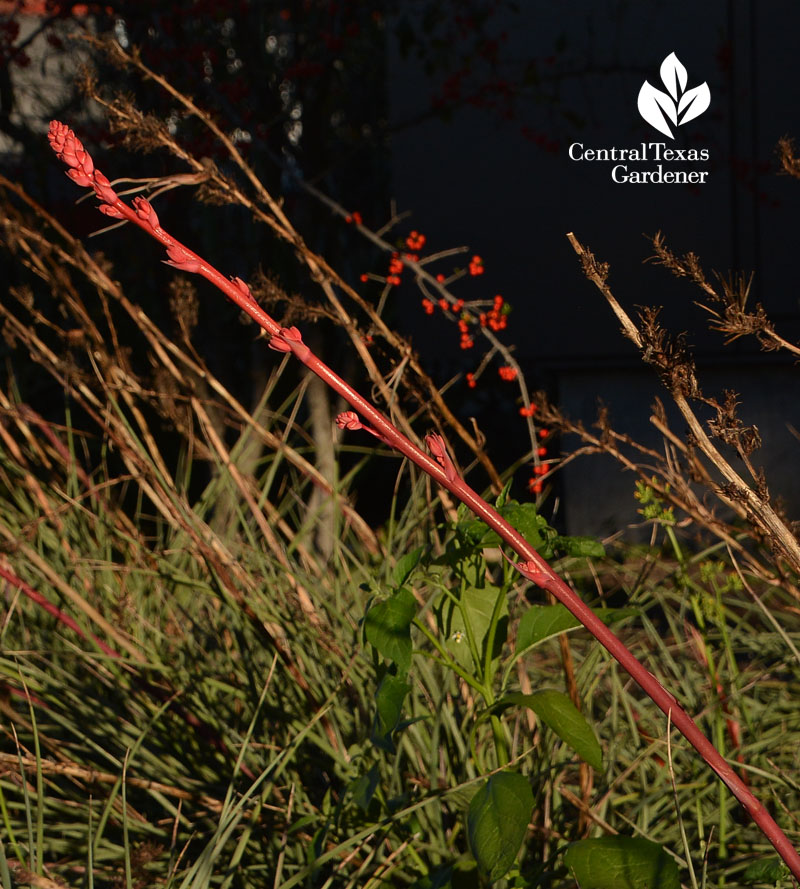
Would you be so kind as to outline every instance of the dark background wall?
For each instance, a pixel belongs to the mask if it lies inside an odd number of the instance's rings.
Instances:
[[[610,286],[623,306],[660,305],[664,324],[674,332],[686,331],[697,357],[701,380],[710,395],[730,387],[742,393],[742,419],[760,425],[765,447],[756,455],[797,516],[800,505],[800,486],[794,469],[800,446],[789,425],[799,426],[796,373],[785,357],[762,353],[754,339],[723,348],[722,337],[708,332],[698,289],[646,261],[654,251],[644,236],[662,231],[675,252],[695,251],[706,270],[755,272],[751,300],[760,301],[789,340],[800,334],[798,294],[794,278],[800,192],[793,181],[776,177],[775,143],[782,136],[800,133],[800,66],[796,38],[800,9],[791,3],[579,2],[567,4],[526,3],[508,17],[501,52],[509,66],[535,59],[538,83],[509,116],[466,105],[446,120],[423,117],[434,86],[417,60],[392,51],[389,80],[393,138],[393,190],[418,226],[444,244],[468,244],[486,260],[486,291],[502,293],[514,307],[511,337],[528,372],[546,385],[570,415],[591,423],[599,398],[610,406],[614,423],[625,431],[658,444],[648,420],[653,394],[663,394],[653,373],[642,365],[598,291],[584,279],[564,233],[572,231],[611,267]],[[568,158],[568,145],[633,147],[643,141],[662,141],[676,147],[709,149],[708,183],[701,186],[612,183],[609,163],[575,163]],[[610,531],[636,516],[632,481],[606,460],[594,458],[574,463],[562,474],[562,510],[571,531]],[[674,143],[642,121],[635,102],[644,79],[661,89],[659,66],[674,51],[688,71],[688,87],[707,81],[712,99],[707,113],[678,129]],[[415,336],[420,344],[437,334],[421,326]]]

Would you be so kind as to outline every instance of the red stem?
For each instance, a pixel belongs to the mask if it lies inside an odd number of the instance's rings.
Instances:
[[[66,626],[75,632],[81,639],[87,639],[87,635],[80,627],[75,620],[51,603],[40,593],[34,589],[10,570],[0,566],[0,577],[4,578],[7,582],[18,589],[34,602]],[[121,658],[120,654],[92,633],[88,635],[106,655],[115,658]]]
[[[528,563],[537,584],[553,594],[610,653],[671,721],[734,795],[774,847],[795,877],[800,881],[800,856],[776,822],[677,701],[564,581],[555,572],[536,550],[460,477],[448,474],[442,466],[408,439],[379,411],[310,351],[294,328],[289,331],[279,326],[245,291],[171,236],[160,227],[154,213],[148,218],[149,203],[139,201],[136,212],[114,195],[103,176],[99,184],[88,182],[112,210],[110,214],[133,222],[168,248],[177,248],[177,254],[170,251],[170,258],[183,252],[188,270],[198,273],[215,285],[273,337],[271,345],[280,351],[290,351],[372,425],[381,439],[405,456],[467,506]],[[87,156],[72,132],[62,127],[57,139],[53,137],[55,123],[51,128],[51,143],[61,159],[87,179],[92,179],[93,164],[86,165],[82,159]],[[182,262],[172,262],[180,268]]]

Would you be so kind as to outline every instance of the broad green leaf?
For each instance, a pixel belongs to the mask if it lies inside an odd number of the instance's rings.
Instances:
[[[593,729],[568,697],[563,693],[553,690],[541,690],[531,694],[513,693],[506,695],[498,702],[498,706],[511,705],[525,706],[532,710],[542,722],[567,744],[586,762],[598,771],[602,770],[602,751]]]
[[[411,665],[412,649],[410,625],[416,612],[416,602],[412,593],[408,590],[401,587],[388,599],[373,605],[368,611],[364,620],[365,639],[386,659],[395,663],[402,673],[407,673]]]
[[[564,854],[564,861],[571,873],[582,889],[681,889],[677,864],[659,844],[644,839],[621,836],[607,836],[599,838],[581,840],[570,845]]]
[[[507,505],[500,510],[502,517],[525,537],[526,541],[533,546],[543,558],[551,558],[553,553],[552,542],[556,536],[556,532],[548,526],[546,519],[537,512],[535,504],[530,502],[522,504],[510,500]]]
[[[776,883],[780,880],[790,878],[790,872],[785,863],[780,859],[776,857],[765,859],[759,859],[750,863],[745,870],[742,876],[743,881],[747,883]]]
[[[474,796],[469,807],[467,817],[467,834],[470,849],[477,862],[479,871],[487,882],[491,883],[502,877],[512,865],[524,840],[532,811],[534,799],[528,779],[519,773],[504,771],[491,776]]]
[[[371,741],[376,747],[391,753],[397,752],[391,737],[400,722],[403,702],[411,687],[401,678],[387,673],[383,678],[376,694],[376,713],[371,736]]]
[[[487,535],[491,534],[488,526],[481,520],[474,519],[468,521],[458,522],[456,525],[456,531],[468,544],[476,546],[481,543],[487,538],[487,545],[491,545],[488,541]],[[495,538],[499,540],[496,534],[492,533]]]
[[[465,811],[478,791],[476,784],[468,784],[465,786],[460,786],[449,791],[447,796],[449,808],[456,811]]]
[[[525,537],[527,541],[545,558],[549,558],[553,555],[552,542],[557,536],[556,532],[548,526],[546,519],[538,514],[534,503],[521,504],[513,500],[509,500],[497,510],[503,518]],[[500,537],[481,520],[473,519],[466,521],[459,521],[456,525],[456,532],[471,546],[496,546],[500,544]]]
[[[451,600],[446,601],[442,610],[442,632],[446,639],[448,649],[459,664],[467,669],[476,669],[483,664],[474,665],[468,643],[467,626],[468,621],[481,661],[485,658],[485,643],[492,616],[498,596],[502,596],[498,618],[498,625],[495,635],[492,655],[493,659],[499,655],[507,636],[508,614],[508,605],[507,598],[500,588],[488,584],[482,587],[468,587],[463,590],[458,605]]]
[[[426,547],[421,546],[408,553],[404,554],[397,562],[393,575],[395,585],[402,586],[419,563]]]
[[[537,605],[529,607],[520,619],[517,631],[516,651],[521,652],[542,641],[547,638],[581,625],[579,621],[572,615],[564,605]]]
[[[378,785],[379,777],[379,772],[377,766],[373,765],[367,772],[361,775],[351,783],[351,789],[354,802],[364,811],[366,812],[372,800]]]
[[[559,536],[556,540],[556,547],[571,557],[602,558],[605,554],[605,549],[602,543],[594,538],[590,537],[576,536]]]
[[[520,619],[517,632],[516,653],[518,654],[546,639],[561,633],[581,626],[580,622],[561,604],[554,605],[536,605],[529,607]],[[606,624],[611,624],[624,618],[641,614],[640,609],[631,608],[593,609],[595,614]]]

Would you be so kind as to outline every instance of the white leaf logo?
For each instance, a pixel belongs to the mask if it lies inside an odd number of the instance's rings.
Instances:
[[[675,138],[669,123],[675,126],[680,126],[702,114],[710,106],[710,92],[706,82],[687,90],[688,75],[686,70],[673,51],[663,61],[660,68],[660,75],[667,92],[655,88],[646,80],[639,91],[637,103],[639,112],[646,122],[668,137]]]
[[[687,81],[687,71],[677,58],[674,52],[667,56],[663,61],[660,69],[660,73],[662,81],[667,88],[673,99],[677,102],[679,93],[684,91]]]

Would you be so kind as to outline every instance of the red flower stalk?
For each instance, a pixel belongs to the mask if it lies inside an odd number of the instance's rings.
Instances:
[[[457,498],[499,535],[522,560],[513,564],[522,575],[549,592],[577,618],[623,667],[693,746],[728,788],[770,841],[796,878],[800,879],[800,857],[776,822],[677,701],[550,566],[521,534],[506,521],[457,474],[440,435],[427,436],[433,458],[407,438],[378,410],[310,351],[295,328],[282,328],[236,283],[230,280],[163,230],[143,208],[132,209],[117,196],[107,179],[94,168],[92,161],[75,135],[66,125],[53,121],[50,127],[49,140],[59,158],[70,167],[68,174],[79,185],[92,188],[108,210],[102,211],[134,223],[165,246],[172,265],[204,276],[272,336],[271,347],[279,351],[290,352],[343,398],[354,410],[341,415],[336,423],[342,428],[355,428],[354,422],[405,456]],[[476,271],[471,274],[479,274],[484,270],[479,257],[472,257]],[[496,297],[494,311],[501,312],[502,306]],[[540,439],[547,437],[547,430],[539,430]],[[363,423],[355,411],[369,421],[369,426]],[[463,338],[470,336],[462,331],[462,348],[466,348]]]
[[[244,290],[236,283],[227,278],[162,229],[150,204],[142,199],[137,200],[135,210],[121,200],[106,177],[94,167],[93,161],[71,129],[66,125],[54,120],[50,125],[48,137],[51,146],[58,156],[69,168],[67,175],[80,186],[92,188],[101,202],[99,210],[110,217],[134,223],[160,242],[167,250],[167,264],[188,272],[200,274],[212,283],[242,309],[246,311],[264,330],[273,335],[280,334],[281,328],[252,298],[246,285]]]

